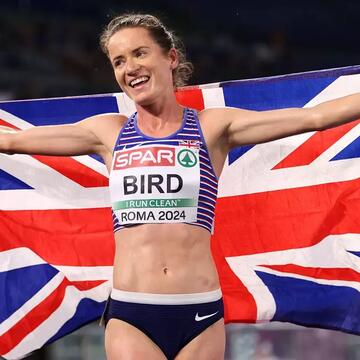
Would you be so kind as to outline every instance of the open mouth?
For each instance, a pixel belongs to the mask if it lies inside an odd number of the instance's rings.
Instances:
[[[132,88],[136,88],[141,86],[148,82],[150,78],[149,76],[141,76],[131,81],[129,84]]]

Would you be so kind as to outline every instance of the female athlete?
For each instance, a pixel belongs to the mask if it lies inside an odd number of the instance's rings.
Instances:
[[[72,156],[97,153],[103,158],[110,174],[110,189],[113,213],[116,247],[113,278],[113,287],[105,313],[105,344],[108,360],[131,359],[195,359],[199,360],[224,359],[225,338],[222,297],[217,273],[210,250],[210,236],[212,231],[218,179],[228,152],[239,145],[261,143],[304,132],[329,128],[360,118],[360,94],[353,95],[320,104],[312,108],[302,109],[295,108],[260,112],[229,108],[212,108],[199,112],[179,106],[173,91],[188,78],[191,68],[173,34],[153,15],[127,14],[115,18],[110,22],[101,37],[101,44],[110,61],[119,86],[135,102],[136,113],[129,118],[118,114],[99,115],[88,118],[73,125],[47,126],[16,132],[2,127],[0,135],[0,152]]]

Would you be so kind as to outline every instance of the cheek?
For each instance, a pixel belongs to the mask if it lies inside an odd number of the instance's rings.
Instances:
[[[167,83],[172,82],[172,72],[173,71],[169,70],[168,64],[164,64],[162,68],[159,69],[157,76],[162,79],[163,85],[167,85]]]
[[[119,85],[124,84],[124,80],[123,73],[119,71],[116,71],[115,69],[114,74],[115,78],[117,82]]]
[[[120,79],[121,78],[120,74],[121,75],[119,70],[114,70],[114,75],[116,79]]]

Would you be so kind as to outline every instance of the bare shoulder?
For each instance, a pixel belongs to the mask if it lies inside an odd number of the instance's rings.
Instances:
[[[216,107],[212,108],[208,108],[203,110],[198,113],[199,120],[204,133],[209,132],[215,132],[215,136],[218,136],[228,129],[228,128],[235,119],[244,118],[250,113],[250,111],[242,109],[227,107]]]
[[[208,127],[220,129],[226,129],[236,118],[236,120],[248,118],[252,111],[243,109],[228,107],[216,107],[210,108],[205,109],[198,113],[199,120],[201,124],[201,126],[206,128]]]
[[[221,149],[222,153],[227,153],[230,147],[230,140],[229,136],[230,130],[235,123],[239,124],[245,123],[251,117],[253,112],[248,110],[228,107],[218,107],[214,108],[208,108],[198,113],[200,124],[207,144],[210,149]]]
[[[199,120],[202,122],[206,122],[210,121],[218,116],[221,116],[223,112],[224,108],[225,110],[226,108],[221,107],[218,107],[214,108],[208,108],[203,110],[199,112],[198,113]]]
[[[127,121],[127,117],[124,115],[116,113],[107,113],[93,116],[85,119],[75,124],[92,132],[111,152],[114,146],[120,131]]]
[[[127,117],[124,115],[116,113],[107,113],[105,114],[101,114],[89,117],[75,124],[77,125],[86,128],[94,132],[100,131],[104,131],[116,129],[121,129],[127,121]]]

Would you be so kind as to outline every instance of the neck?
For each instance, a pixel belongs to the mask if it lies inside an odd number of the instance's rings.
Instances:
[[[149,105],[141,106],[143,105],[136,104],[137,114],[138,112],[137,120],[140,127],[144,129],[157,130],[164,128],[169,125],[177,124],[182,121],[183,113],[183,107],[178,104],[174,94],[170,99],[163,99],[156,103]]]

